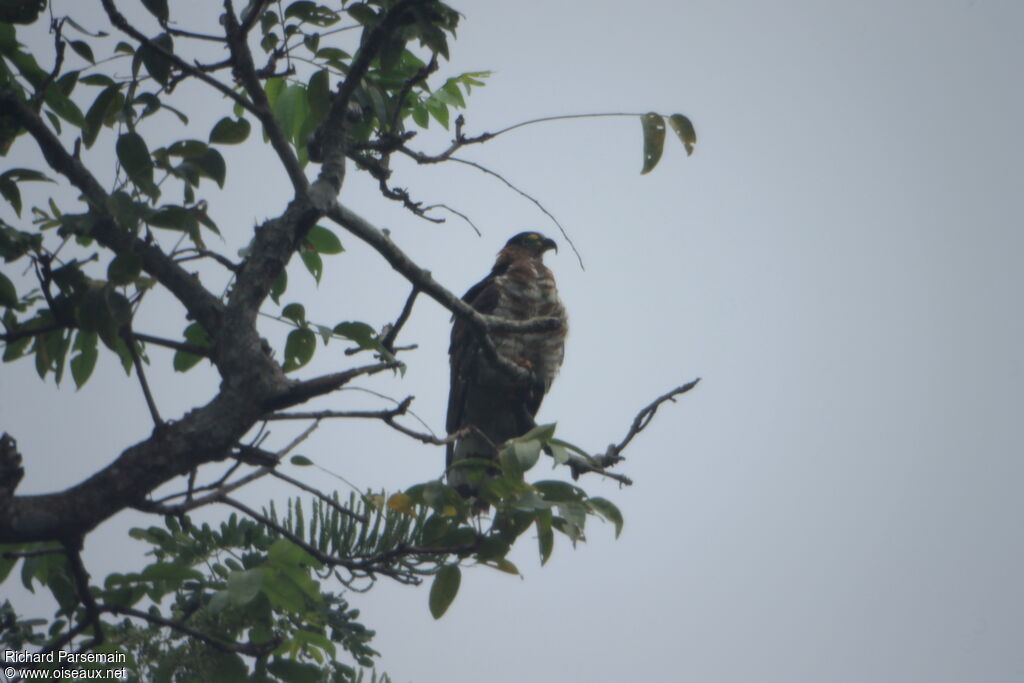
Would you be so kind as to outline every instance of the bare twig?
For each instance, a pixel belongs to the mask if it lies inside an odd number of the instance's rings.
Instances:
[[[423,211],[426,212],[436,209],[444,209],[464,220],[468,224],[470,225],[479,238],[483,234],[473,221],[465,214],[445,204],[441,203],[442,204],[435,204],[423,207]]]
[[[51,23],[51,29],[54,33],[55,59],[55,63],[53,68],[39,86],[35,94],[32,99],[32,107],[38,113],[44,99],[47,90],[60,73],[63,64],[66,44],[62,36],[62,31],[64,20],[53,20]]]
[[[390,327],[381,341],[381,345],[388,351],[393,353],[395,342],[399,333],[410,317],[416,299],[419,293],[419,289],[414,286],[407,299],[396,321]]]
[[[89,575],[82,561],[80,553],[81,540],[76,540],[64,544],[69,566],[74,583],[77,597],[85,612],[83,623],[93,626],[94,640],[90,646],[98,645],[103,642],[104,637],[100,617],[100,609],[96,602],[89,585]]]
[[[484,173],[495,177],[515,192],[532,202],[557,226],[561,234],[577,256],[578,261],[582,270],[586,270],[580,253],[562,225],[554,215],[535,198],[533,196],[514,185],[500,174],[476,162],[456,157],[450,157],[448,160],[470,166],[479,170]]]
[[[455,441],[463,436],[461,431],[443,438],[430,434],[413,430],[397,422],[395,418],[408,414],[416,416],[408,409],[415,397],[409,396],[394,408],[386,410],[372,411],[335,411],[329,410],[301,412],[275,413],[267,416],[266,420],[347,419],[378,419],[397,431],[430,445],[446,445]]]
[[[603,458],[620,458],[621,453],[633,439],[637,435],[645,429],[653,418],[659,407],[667,401],[675,402],[675,397],[688,392],[700,382],[700,377],[666,393],[656,399],[646,406],[636,415],[630,428],[623,440],[617,445],[610,445]]]
[[[164,424],[156,405],[145,374],[142,361],[137,350],[130,327],[126,327],[123,331],[122,338],[124,342],[127,346],[133,362],[146,402],[149,411],[156,427],[158,428]]]
[[[132,336],[139,341],[164,347],[194,355],[207,358],[212,355],[210,348],[187,343],[170,340],[143,333],[132,331]]]
[[[179,263],[202,258],[211,258],[232,272],[237,273],[241,267],[235,263],[218,253],[209,250],[193,248],[186,248],[172,255],[175,261]],[[179,254],[188,254],[184,256],[179,256]]]
[[[234,467],[212,488],[214,492],[205,496],[197,497],[180,504],[168,505],[164,502],[189,495],[188,491],[170,495],[163,498],[158,501],[148,501],[136,504],[136,508],[144,511],[175,515],[179,515],[194,509],[213,503],[219,502],[220,496],[225,495],[269,474],[274,467],[263,466],[230,483],[225,483],[226,477],[237,468]],[[282,449],[276,453],[276,459],[279,463],[284,457],[312,434],[320,424],[318,419]],[[208,490],[212,487],[199,487],[192,491]]]

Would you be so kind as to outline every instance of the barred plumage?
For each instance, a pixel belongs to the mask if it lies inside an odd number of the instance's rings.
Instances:
[[[534,333],[492,333],[495,348],[500,356],[531,371],[535,381],[527,386],[516,382],[484,356],[475,334],[463,321],[456,319],[453,325],[450,350],[451,380],[446,428],[449,434],[470,427],[470,433],[446,450],[449,482],[467,496],[476,493],[474,477],[464,467],[451,469],[452,465],[467,458],[494,459],[501,444],[526,432],[535,425],[534,418],[562,363],[567,329],[567,315],[559,298],[553,276],[542,260],[544,251],[556,247],[553,241],[535,232],[525,232],[511,238],[499,254],[491,273],[467,292],[463,299],[477,311],[509,319],[524,320],[536,317],[557,317],[563,322],[557,330]]]

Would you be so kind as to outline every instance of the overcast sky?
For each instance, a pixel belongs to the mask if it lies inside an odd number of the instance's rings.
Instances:
[[[485,275],[504,240],[526,227],[548,233],[563,247],[548,258],[572,321],[565,365],[538,417],[558,423],[559,436],[598,451],[621,438],[637,410],[660,393],[699,375],[700,387],[663,410],[627,453],[632,489],[586,479],[583,486],[618,503],[627,521],[622,537],[596,522],[575,552],[560,538],[548,566],[539,568],[535,542],[527,535],[514,555],[525,581],[481,567],[465,572],[459,597],[439,623],[427,611],[427,590],[385,584],[353,598],[396,682],[447,683],[580,680],[809,681],[1016,681],[1024,679],[1024,559],[1020,385],[1024,384],[1022,188],[1024,5],[1014,1],[722,2],[528,1],[454,4],[466,15],[444,75],[491,68],[495,75],[469,100],[468,134],[540,116],[597,112],[682,112],[693,120],[700,138],[692,158],[671,138],[659,168],[641,177],[640,123],[629,119],[587,119],[526,127],[464,154],[504,174],[556,215],[583,254],[585,272],[547,217],[496,181],[465,168],[398,169],[397,182],[428,203],[445,202],[473,218],[484,237],[456,219],[434,227],[380,199],[371,183],[351,177],[341,199],[381,227],[446,285],[460,292]],[[39,384],[30,361],[1,367],[0,426],[17,436],[28,470],[21,493],[58,490],[88,475],[152,428],[136,386],[107,358],[82,392]],[[301,451],[362,487],[398,489],[439,474],[445,456],[373,425],[326,425]],[[342,233],[347,252],[329,260],[319,290],[294,266],[288,300],[305,298],[310,318],[329,324],[354,318],[380,325],[400,310],[407,288],[378,257]],[[404,336],[417,344],[404,379],[362,385],[417,399],[413,409],[436,431],[442,431],[447,390],[447,314],[431,301],[421,301]],[[288,183],[259,148],[228,155],[230,199],[211,206],[231,251],[247,241],[251,225],[282,210]],[[155,391],[164,416],[179,415],[215,390],[216,377],[204,367],[184,376],[168,373],[170,355],[153,349]],[[94,575],[143,561],[123,534],[138,518],[113,520],[88,542],[86,559]],[[153,332],[177,335],[184,325],[171,307],[150,313]],[[249,491],[249,501],[283,500],[291,491],[263,484]],[[336,369],[351,361],[321,352],[308,374]],[[321,407],[367,406],[367,397],[348,391]],[[418,139],[428,152],[444,147],[444,133]],[[282,343],[288,329],[268,321],[267,338]],[[292,427],[279,427],[274,440],[286,443]]]

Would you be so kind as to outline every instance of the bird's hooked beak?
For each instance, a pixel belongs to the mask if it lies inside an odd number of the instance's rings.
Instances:
[[[546,251],[552,249],[557,253],[558,249],[557,245],[555,241],[549,238],[545,238],[542,243],[542,248],[541,253]]]

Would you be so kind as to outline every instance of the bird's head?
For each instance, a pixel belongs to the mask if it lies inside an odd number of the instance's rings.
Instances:
[[[546,250],[553,249],[557,252],[557,244],[551,239],[537,232],[531,231],[526,231],[518,234],[509,239],[504,249],[517,248],[527,251],[530,255],[540,258]]]

